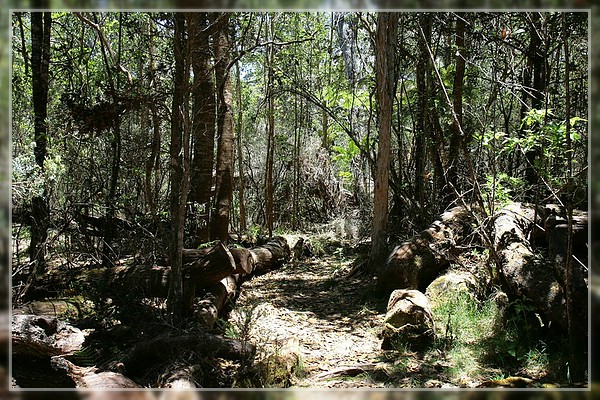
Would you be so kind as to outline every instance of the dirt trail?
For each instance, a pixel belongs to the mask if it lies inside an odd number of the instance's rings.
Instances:
[[[381,342],[377,335],[381,328],[386,306],[383,300],[372,294],[373,286],[364,278],[342,278],[350,261],[333,256],[327,256],[289,263],[281,269],[253,279],[245,284],[236,306],[238,322],[240,316],[252,312],[252,317],[248,332],[251,340],[268,353],[274,354],[291,342],[295,343],[296,351],[300,354],[306,376],[293,381],[294,386],[309,387],[383,387],[384,383],[372,380],[369,375],[363,374],[355,378],[326,377],[327,373],[342,367],[376,363],[381,352],[380,348]]]

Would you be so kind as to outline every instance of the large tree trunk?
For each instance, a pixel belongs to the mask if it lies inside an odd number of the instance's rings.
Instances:
[[[391,146],[392,113],[396,87],[395,70],[395,61],[397,36],[399,17],[399,13],[379,13],[377,21],[376,48],[376,75],[377,97],[379,108],[379,131],[378,148],[377,169],[375,178],[372,235],[372,244],[369,262],[369,269],[375,272],[381,259],[385,256],[388,208],[389,174]]]
[[[48,100],[48,76],[50,53],[51,13],[32,12],[31,17],[31,34],[32,52],[31,57],[34,118],[34,130],[35,146],[34,150],[35,162],[43,173],[47,152],[48,130],[46,121]],[[29,252],[30,260],[34,265],[31,278],[35,279],[43,274],[46,268],[45,259],[45,245],[49,223],[49,208],[46,187],[42,195],[33,197],[32,202],[31,237]]]
[[[171,268],[162,266],[149,267],[143,266],[120,266],[108,268],[79,269],[75,270],[53,270],[46,274],[35,287],[31,288],[27,295],[29,299],[53,296],[58,294],[71,292],[73,294],[90,289],[99,290],[106,289],[106,295],[110,296],[129,293],[137,293],[142,297],[168,297],[172,277]],[[184,277],[188,287],[198,289],[212,286],[220,282],[224,277],[238,273],[244,274],[249,273],[249,266],[242,264],[236,265],[233,257],[229,250],[219,243],[201,257],[183,267],[181,272],[182,282]],[[183,300],[183,284],[182,285],[182,302]]]
[[[234,303],[239,293],[239,289],[243,283],[255,276],[261,275],[278,268],[290,258],[291,253],[287,241],[281,237],[277,237],[264,245],[250,250],[237,248],[230,250],[237,265],[250,272],[243,274],[230,275],[217,284],[207,289],[203,297],[195,306],[195,316],[206,329],[211,329],[219,315],[223,314],[228,310],[227,306]]]
[[[199,244],[210,240],[210,204],[212,193],[215,138],[216,109],[214,79],[208,33],[204,32],[208,25],[208,13],[188,13],[191,47],[192,51],[190,57],[194,75],[192,93],[193,98],[192,125],[193,147],[193,155],[191,171],[190,194],[190,201],[200,208],[199,222],[196,231],[197,238],[195,243]]]
[[[218,101],[217,109],[218,135],[219,139],[217,157],[215,191],[215,211],[212,218],[212,238],[227,244],[229,236],[230,209],[233,193],[233,160],[234,134],[232,108],[232,93],[231,80],[228,67],[230,60],[230,51],[228,23],[229,23],[228,12],[225,19],[219,19],[223,25],[216,35],[214,48],[216,60],[215,71],[217,86]]]

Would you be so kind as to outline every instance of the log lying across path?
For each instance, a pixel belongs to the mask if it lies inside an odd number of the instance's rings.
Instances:
[[[556,205],[537,206],[523,203],[510,203],[493,216],[493,231],[490,236],[493,243],[493,251],[497,257],[498,277],[504,289],[510,298],[530,301],[538,313],[542,314],[551,326],[566,330],[567,324],[565,293],[568,226],[564,210]],[[465,240],[472,231],[476,221],[473,213],[464,207],[455,207],[445,212],[425,230],[395,248],[378,272],[378,289],[388,293],[396,289],[416,289],[422,291],[435,279],[466,246]],[[575,315],[570,319],[576,323],[576,331],[587,332],[587,301],[588,297],[587,264],[588,217],[585,211],[574,210],[571,232],[573,247],[572,266],[572,300]],[[547,257],[536,256],[535,247],[544,248],[540,253],[547,253]],[[582,342],[587,342],[582,333]]]
[[[285,238],[281,237],[275,237],[267,243],[263,245],[250,250],[242,248],[238,248],[230,249],[236,264],[251,272],[244,274],[235,274],[225,277],[218,283],[207,288],[204,294],[198,302],[193,306],[196,319],[207,329],[212,329],[219,315],[223,312],[227,305],[234,302],[238,295],[240,286],[246,281],[250,279],[254,276],[259,276],[280,267],[290,259],[290,248]]]
[[[160,266],[134,265],[103,268],[55,269],[46,274],[26,295],[29,300],[39,298],[81,293],[91,289],[97,292],[104,291],[108,294],[137,293],[142,297],[167,297],[170,278],[170,266]],[[210,249],[194,250],[184,250],[184,279],[192,292],[199,289],[210,288],[220,283],[224,278],[237,274],[241,276],[258,275],[279,267],[289,259],[290,252],[287,242],[284,238],[277,237],[264,245],[251,250],[245,249],[228,249],[220,242]]]
[[[427,286],[438,276],[440,272],[447,268],[452,257],[456,255],[456,246],[472,231],[473,215],[466,208],[459,206],[442,213],[428,228],[409,240],[396,247],[389,256],[386,262],[379,271],[377,286],[380,291],[389,293],[396,289],[416,289],[424,292]]]
[[[73,382],[76,387],[95,388],[134,388],[139,386],[121,372],[125,372],[129,376],[141,375],[147,367],[157,362],[168,362],[187,352],[234,360],[240,360],[253,357],[256,350],[253,344],[202,331],[180,334],[165,334],[137,343],[120,361],[119,371],[102,371],[95,367],[87,368],[77,366],[65,358],[82,349],[85,339],[83,332],[63,322],[59,318],[69,314],[77,317],[85,306],[64,300],[31,302],[14,311],[12,326],[13,355],[49,359],[53,369],[61,372]],[[185,264],[184,276],[187,294],[192,300],[198,295],[200,300],[195,307],[201,328],[212,328],[216,319],[228,303],[234,300],[242,283],[256,275],[261,275],[282,266],[290,258],[290,251],[287,241],[281,237],[277,237],[254,249],[234,248],[228,249],[220,243],[209,249],[195,250],[185,250],[183,256]],[[61,270],[53,271],[45,277],[37,293],[65,293],[69,291],[83,291],[87,288],[106,291],[106,295],[136,292],[142,297],[167,297],[170,267],[120,266],[112,268],[93,268],[80,270]],[[168,380],[167,385],[173,387],[194,387],[194,381],[188,376],[193,366],[185,368]]]

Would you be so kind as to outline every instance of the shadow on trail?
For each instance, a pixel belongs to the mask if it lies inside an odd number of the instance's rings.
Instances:
[[[368,276],[357,278],[348,278],[344,276],[334,277],[336,267],[334,259],[311,259],[303,262],[290,264],[270,275],[259,285],[255,283],[253,290],[257,290],[261,293],[255,293],[261,300],[269,302],[278,307],[283,307],[293,311],[313,313],[315,317],[333,322],[342,326],[350,327],[363,323],[377,315],[386,312],[387,299],[375,292],[374,280]]]

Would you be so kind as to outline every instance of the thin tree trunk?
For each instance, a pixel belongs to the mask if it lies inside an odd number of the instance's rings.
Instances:
[[[151,121],[153,130],[153,134],[150,149],[151,153],[145,164],[145,184],[146,200],[149,211],[153,217],[156,215],[155,196],[156,191],[152,188],[155,188],[159,179],[156,173],[158,169],[158,164],[160,152],[161,135],[160,130],[160,120],[157,108],[154,103],[150,103]],[[150,36],[149,50],[148,52],[149,56],[150,70],[151,75],[150,82],[154,81],[155,78],[154,73],[155,66],[154,59],[153,30],[149,26],[148,33]],[[154,186],[151,182],[154,175]]]
[[[379,108],[379,133],[377,167],[375,181],[372,238],[372,244],[369,265],[369,269],[373,271],[379,267],[379,263],[386,255],[386,235],[388,216],[389,168],[390,162],[393,101],[395,96],[395,57],[399,17],[399,13],[379,13],[377,21],[376,46],[376,76],[377,96]]]
[[[274,115],[274,102],[275,102],[273,90],[273,73],[274,51],[274,47],[271,43],[267,48],[266,60],[267,78],[267,152],[265,178],[265,219],[266,227],[269,233],[269,237],[272,237],[273,227],[273,178],[274,148],[274,126],[275,122]],[[270,17],[269,25],[270,29],[269,34],[272,37],[274,33],[274,23],[272,17]]]
[[[35,146],[34,150],[35,162],[44,174],[44,164],[47,154],[48,127],[46,122],[48,99],[48,76],[50,52],[51,12],[44,13],[33,12],[31,18],[32,61],[31,59],[34,118],[34,132]],[[30,260],[34,265],[32,276],[34,280],[45,272],[46,264],[45,259],[46,255],[45,246],[49,225],[49,206],[47,196],[47,190],[45,186],[41,196],[35,196],[32,200],[31,239],[29,252]]]
[[[425,41],[427,37],[430,37],[431,27],[431,16],[425,13],[419,15],[419,25],[425,34],[418,36],[419,50],[419,55],[417,61],[416,75],[417,89],[417,116],[413,159],[415,167],[415,189],[416,197],[419,207],[423,208],[425,200],[425,184],[428,180],[425,173],[425,167],[427,162],[426,151],[426,136],[425,129],[428,124],[427,111],[427,81],[426,76],[428,69],[427,67],[429,58]]]
[[[218,124],[218,135],[219,139],[218,146],[216,172],[215,211],[212,222],[212,238],[227,243],[229,235],[229,228],[230,210],[233,193],[234,143],[234,133],[232,109],[232,86],[228,67],[230,60],[230,45],[228,33],[228,17],[220,20],[223,24],[215,39],[214,51],[216,59],[215,70],[218,98],[217,108]]]
[[[242,91],[239,64],[236,64],[236,76],[237,98],[237,107],[238,105],[236,131],[237,145],[238,167],[238,185],[239,207],[239,215],[240,219],[239,224],[240,233],[246,232],[247,226],[247,222],[244,191],[245,187],[244,171],[243,166],[242,138],[243,128],[242,96]]]
[[[523,85],[525,89],[525,98],[531,98],[531,109],[541,109],[544,103],[544,94],[546,86],[545,66],[546,58],[545,44],[541,35],[543,22],[540,13],[532,12],[528,21],[529,25],[530,41],[527,53],[527,70],[524,74],[524,80]],[[525,154],[527,164],[525,170],[525,179],[528,184],[528,195],[532,200],[535,196],[536,186],[538,182],[538,175],[535,168],[536,159],[540,158],[540,150],[536,148],[528,151]],[[526,109],[521,107],[521,119],[525,117]],[[535,130],[540,127],[534,127]]]
[[[188,67],[186,63],[187,55],[187,49],[185,19],[183,13],[175,13],[174,50],[175,59],[174,88],[172,111],[171,142],[170,147],[171,167],[171,188],[170,205],[171,233],[169,253],[171,266],[170,281],[167,303],[167,318],[172,325],[180,321],[183,316],[184,308],[182,269],[183,230],[187,195],[186,174],[185,164],[187,156],[184,142],[190,139],[186,137],[189,132],[186,126],[185,116],[186,108],[184,104],[185,100],[186,80]]]
[[[462,137],[463,111],[463,103],[462,99],[465,68],[465,13],[458,13],[456,16],[455,39],[456,54],[455,63],[455,73],[453,85],[453,110],[455,117],[453,120],[451,131],[450,146],[448,154],[447,179],[449,183],[445,189],[444,194],[445,199],[443,205],[449,204],[455,196],[455,189],[460,191],[459,185],[458,174],[460,159],[460,149],[466,139]]]
[[[586,349],[587,339],[587,334],[582,327],[586,325],[575,321],[574,293],[573,274],[573,212],[572,189],[573,182],[572,171],[573,163],[571,133],[571,126],[570,122],[571,114],[570,108],[571,104],[570,75],[570,49],[568,41],[569,37],[569,30],[566,19],[566,14],[563,14],[563,34],[565,62],[565,110],[566,126],[565,131],[567,166],[566,174],[567,184],[566,194],[567,218],[567,237],[565,287],[566,310],[570,356],[569,362],[570,377],[573,382],[584,382],[586,368],[583,360],[587,359]]]

